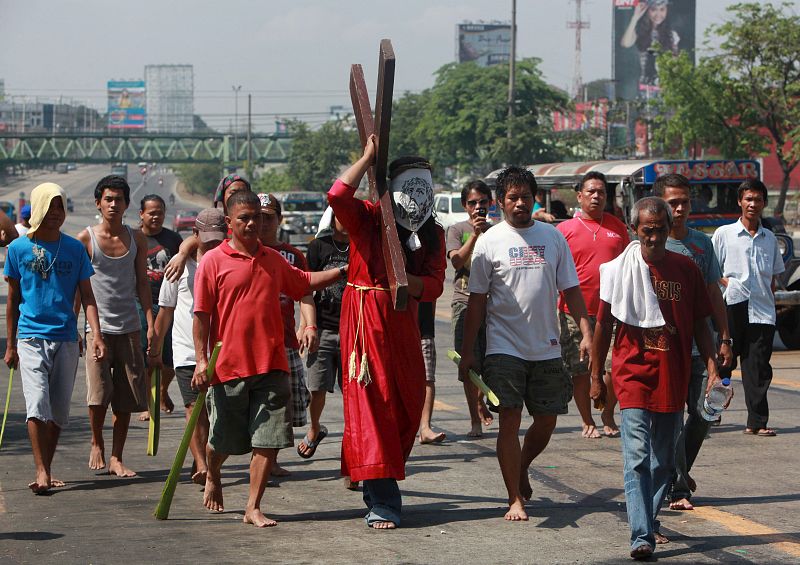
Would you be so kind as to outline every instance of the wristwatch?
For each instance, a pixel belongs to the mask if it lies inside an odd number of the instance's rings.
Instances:
[[[725,344],[731,346],[733,345],[733,339],[731,338],[727,339],[721,339],[720,342],[721,344]]]
[[[347,271],[346,267],[342,266],[339,267],[339,272],[340,278],[345,279],[347,278]]]

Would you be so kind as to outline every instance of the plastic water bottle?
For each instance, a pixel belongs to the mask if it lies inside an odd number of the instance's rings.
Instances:
[[[733,393],[729,378],[725,378],[715,384],[709,392],[704,401],[702,416],[706,421],[715,421],[720,417],[725,405],[731,397]]]

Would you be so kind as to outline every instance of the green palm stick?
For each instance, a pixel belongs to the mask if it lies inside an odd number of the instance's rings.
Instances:
[[[492,405],[499,406],[499,400],[495,393],[486,385],[481,376],[472,369],[470,369],[468,376],[473,383],[482,391]],[[462,357],[456,352],[452,350],[448,350],[447,355],[454,363],[458,364]]]
[[[157,454],[160,434],[160,397],[161,375],[160,369],[156,368],[151,375],[151,384],[148,399],[150,416],[148,433],[147,456],[154,456]]]
[[[163,488],[160,501],[154,513],[155,517],[160,520],[167,519],[181,471],[192,436],[201,412],[204,408],[206,391],[204,390],[199,393],[183,435],[168,476]],[[221,341],[215,344],[206,372],[209,381],[213,377],[217,360],[222,343]]]
[[[11,367],[9,377],[7,393],[3,418],[2,423],[2,427],[0,427],[0,445],[1,447],[9,409],[12,387],[12,383],[14,371],[14,367]]]

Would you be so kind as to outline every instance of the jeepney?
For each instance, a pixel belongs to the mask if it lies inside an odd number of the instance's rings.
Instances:
[[[634,202],[652,194],[652,186],[657,177],[664,174],[677,173],[687,177],[691,185],[692,212],[687,225],[710,234],[719,226],[735,222],[741,214],[738,204],[738,187],[744,180],[761,178],[761,163],[756,160],[616,160],[581,162],[537,164],[526,167],[535,175],[539,191],[543,194],[547,210],[555,215],[558,221],[571,217],[577,207],[576,192],[582,177],[591,170],[604,173],[608,184],[607,211],[620,217],[626,224],[630,224],[630,213]],[[792,238],[784,233],[775,233],[786,269],[779,281],[779,288],[776,293],[777,331],[787,348],[800,350],[800,257],[796,254]],[[489,174],[485,180],[492,187],[500,169]]]

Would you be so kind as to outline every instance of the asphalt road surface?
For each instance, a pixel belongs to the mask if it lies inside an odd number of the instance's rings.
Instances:
[[[470,421],[454,365],[445,356],[452,343],[449,320],[449,287],[437,305],[437,401],[433,425],[448,434],[444,444],[415,447],[408,464],[408,479],[400,484],[404,497],[404,527],[394,531],[375,531],[364,526],[361,493],[345,490],[338,471],[342,424],[341,395],[330,395],[323,419],[330,432],[311,461],[301,460],[293,449],[282,450],[279,460],[293,475],[270,483],[262,508],[280,524],[263,531],[241,523],[247,493],[248,457],[230,457],[223,470],[225,513],[213,515],[202,507],[202,490],[188,482],[189,454],[168,521],[156,521],[152,516],[184,425],[181,411],[163,417],[160,447],[157,457],[146,457],[147,424],[133,420],[125,452],[125,463],[140,475],[125,480],[87,469],[90,436],[85,401],[85,371],[81,360],[73,398],[70,426],[64,430],[54,462],[54,475],[68,483],[48,496],[33,496],[26,485],[33,477],[33,463],[25,428],[25,407],[18,376],[14,379],[8,423],[0,452],[0,563],[351,563],[616,563],[628,561],[628,531],[625,514],[619,439],[582,440],[575,408],[560,419],[551,443],[530,469],[534,491],[528,523],[505,523],[506,496],[495,455],[496,423],[478,441],[465,438]],[[698,483],[694,512],[662,512],[663,532],[673,540],[657,549],[656,559],[668,563],[800,563],[800,440],[797,411],[800,394],[800,353],[779,351],[773,357],[775,375],[770,393],[771,425],[780,432],[774,439],[742,435],[746,417],[741,385],[735,382],[736,395],[720,426],[713,429],[691,473]],[[65,231],[73,235],[96,219],[91,191],[106,167],[84,167],[67,175],[51,175],[71,194],[77,209],[68,217]],[[0,368],[0,399],[5,398],[8,372]],[[21,182],[0,190],[0,194],[20,191]],[[135,205],[144,193],[144,186],[133,189]],[[170,392],[176,403],[181,398],[174,383]],[[46,178],[30,179],[26,191]],[[135,209],[128,212],[128,223],[135,224]],[[174,181],[165,177],[165,191]],[[305,430],[297,429],[296,443]],[[110,421],[105,436],[110,443]]]

